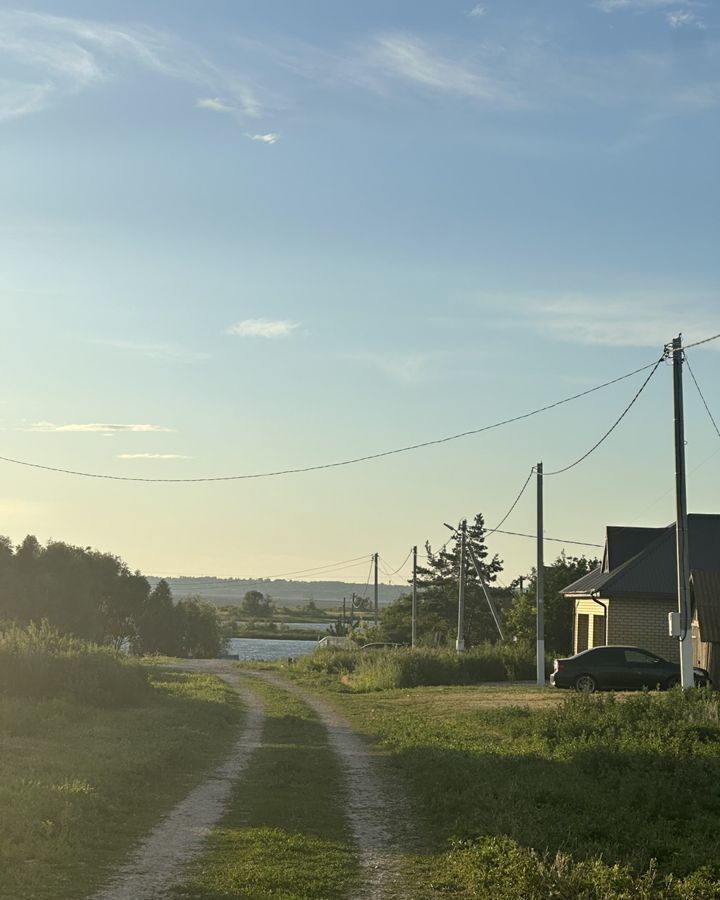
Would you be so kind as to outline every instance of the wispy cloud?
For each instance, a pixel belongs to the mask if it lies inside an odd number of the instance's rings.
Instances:
[[[707,27],[705,24],[693,11],[676,11],[667,13],[666,18],[670,26],[675,29],[691,26],[703,30]]]
[[[380,373],[393,381],[407,385],[413,385],[427,382],[431,375],[437,372],[438,354],[427,352],[363,351],[350,351],[340,354],[342,359],[361,364]]]
[[[182,362],[194,362],[209,358],[207,353],[189,350],[177,344],[165,343],[140,342],[121,340],[98,340],[93,343],[152,359]]]
[[[481,17],[486,15],[487,11],[486,7],[481,5],[477,5],[470,9],[467,16],[472,17]]]
[[[298,328],[300,323],[296,323],[289,320],[269,320],[262,318],[248,319],[236,323],[227,329],[228,334],[244,337],[253,337],[276,338],[289,336],[294,330]]]
[[[25,430],[33,432],[52,433],[81,433],[109,435],[123,433],[161,433],[174,432],[176,429],[154,424],[128,424],[106,423],[77,423],[60,425],[44,421],[35,423]]]
[[[553,300],[539,298],[522,304],[525,310],[525,321],[534,329],[551,338],[570,343],[609,346],[651,347],[659,349],[682,331],[687,342],[702,339],[720,331],[720,317],[712,313],[712,302],[706,299],[679,305],[670,297],[630,294],[623,296],[576,294]]]
[[[126,460],[187,460],[193,457],[179,454],[163,453],[124,453],[122,454],[118,454],[116,458]]]
[[[673,6],[677,7],[690,4],[691,0],[593,0],[592,6],[600,9],[608,13],[620,10],[642,11],[655,10],[666,8]]]
[[[494,72],[476,62],[472,63],[444,55],[419,37],[399,34],[380,35],[357,61],[355,70],[361,79],[380,88],[389,80],[402,82],[427,90],[500,105],[516,105],[519,100],[518,94],[509,82],[497,77]]]
[[[271,133],[259,134],[247,134],[246,136],[252,140],[262,142],[271,145],[275,144],[279,139],[279,135],[275,133]]]
[[[201,98],[196,101],[195,106],[198,108],[220,113],[234,113],[238,112],[237,108],[223,102],[218,98]]]
[[[48,14],[0,10],[0,120],[13,118],[42,110],[58,99],[76,94],[88,88],[108,84],[113,80],[140,68],[225,96],[227,100],[200,100],[197,105],[209,109],[211,103],[225,105],[245,117],[258,117],[263,110],[256,88],[234,72],[214,63],[195,47],[169,33],[147,26],[128,26]]]

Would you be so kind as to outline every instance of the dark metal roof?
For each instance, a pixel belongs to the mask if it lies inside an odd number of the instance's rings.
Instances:
[[[603,572],[611,572],[643,550],[665,530],[664,528],[625,527],[613,526],[608,526],[606,530],[606,542],[603,563]]]
[[[595,591],[602,597],[655,598],[671,598],[677,596],[675,523],[661,529],[638,529],[637,542],[642,543],[654,531],[656,536],[633,556],[607,571],[596,570],[563,589],[562,594],[588,594]],[[720,573],[720,514],[692,514],[688,517],[690,568],[713,573]],[[623,557],[622,549],[626,550],[634,541],[626,540],[621,550],[606,552],[606,559],[612,562],[614,556]],[[614,541],[616,548],[619,532],[615,532]]]
[[[693,599],[700,632],[700,637],[703,642],[720,642],[720,573],[694,570],[691,575],[691,583]]]

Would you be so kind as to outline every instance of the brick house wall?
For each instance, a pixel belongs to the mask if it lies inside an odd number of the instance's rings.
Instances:
[[[668,613],[677,610],[677,600],[651,600],[613,599],[608,601],[607,636],[607,643],[611,645],[625,645],[636,646],[653,652],[673,662],[679,662],[679,641],[668,634]]]

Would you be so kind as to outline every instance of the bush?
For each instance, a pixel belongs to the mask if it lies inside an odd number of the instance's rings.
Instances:
[[[33,623],[23,628],[11,625],[0,631],[0,693],[11,696],[40,698],[67,697],[92,705],[125,706],[141,702],[149,693],[148,679],[144,670],[115,651],[89,643],[80,639],[62,635],[44,620],[40,625]]]
[[[360,692],[434,685],[467,685],[488,682],[501,682],[532,678],[536,670],[532,647],[514,644],[482,644],[462,654],[447,650],[415,649],[399,649],[361,653],[356,656],[353,668],[345,671],[353,672],[352,687]]]
[[[331,675],[352,673],[361,658],[361,653],[356,649],[334,648],[318,649],[298,659],[296,663],[297,670],[303,670],[309,673]]]

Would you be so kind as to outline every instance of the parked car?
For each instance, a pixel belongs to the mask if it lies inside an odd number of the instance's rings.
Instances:
[[[669,689],[680,684],[680,668],[678,664],[666,660],[642,648],[619,646],[605,646],[588,649],[568,658],[554,659],[554,670],[550,676],[550,683],[557,688],[573,688],[580,692],[590,693],[600,689],[623,690],[649,688]],[[705,669],[694,667],[695,685],[706,685],[710,683],[709,673]]]

